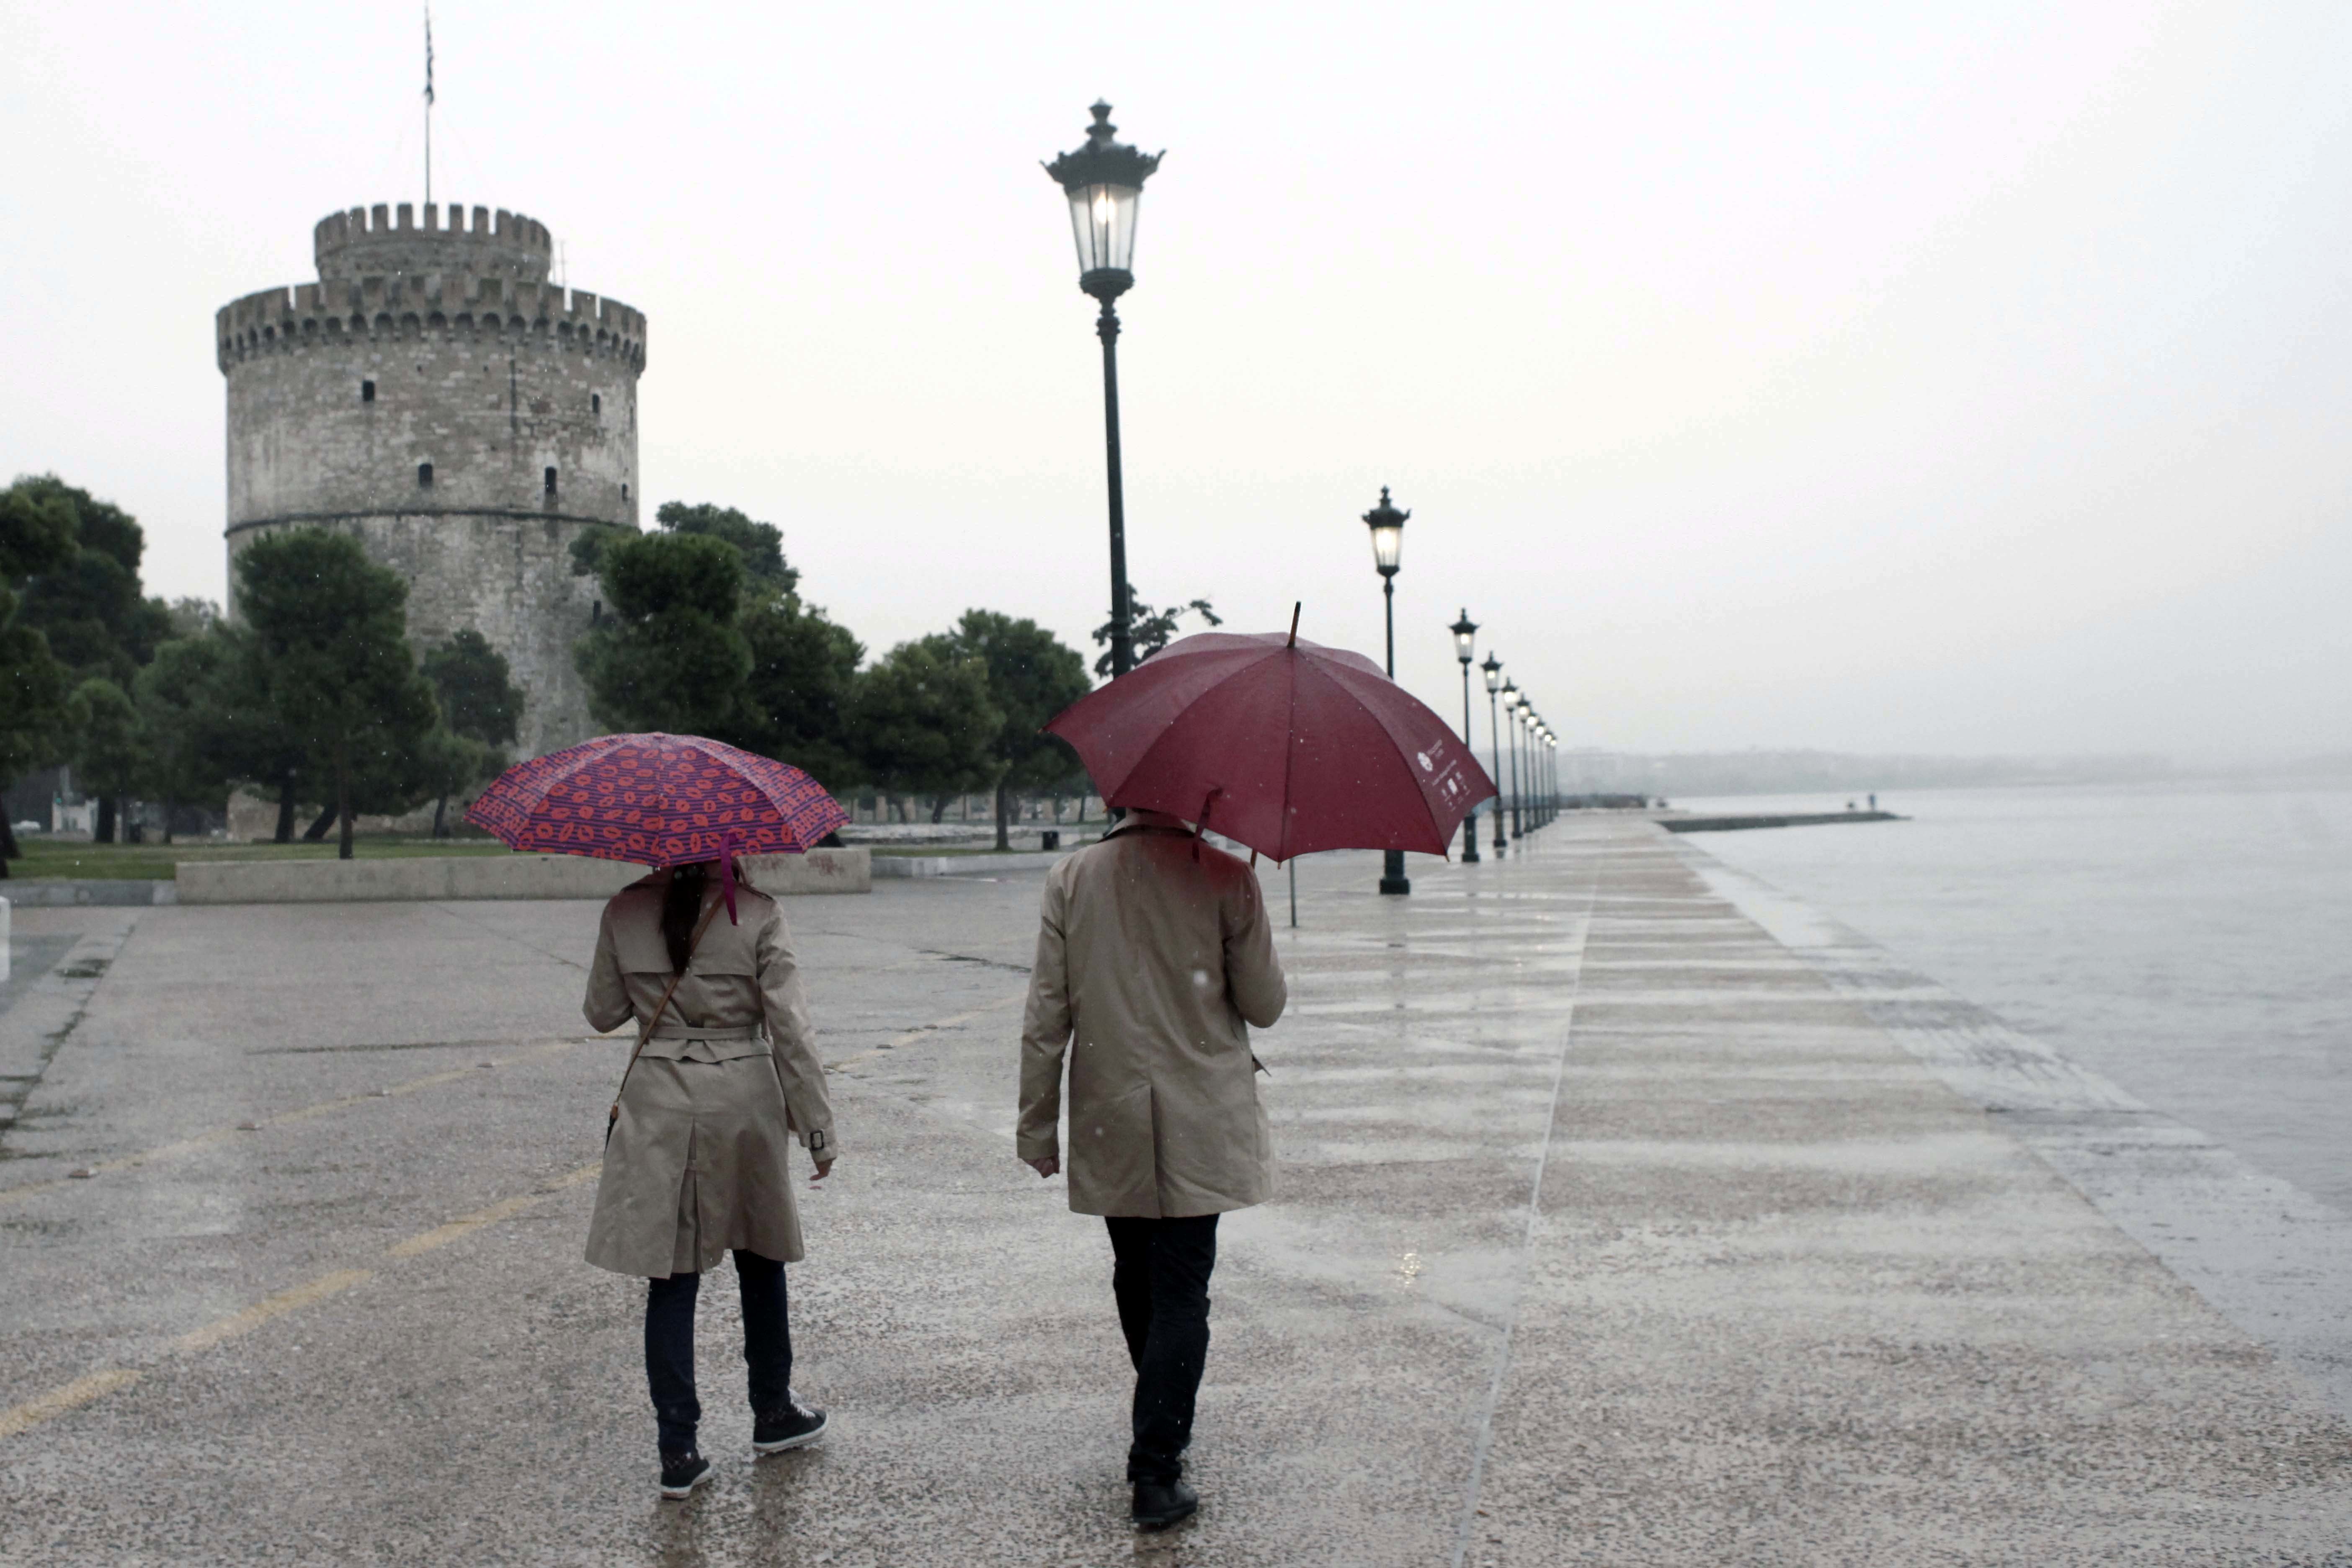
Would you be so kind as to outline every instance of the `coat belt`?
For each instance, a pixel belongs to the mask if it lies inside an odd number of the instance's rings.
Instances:
[[[762,1037],[761,1026],[755,1025],[698,1028],[681,1025],[673,1025],[665,1020],[664,1024],[656,1028],[650,1038],[668,1040],[698,1040],[718,1041],[755,1039]]]

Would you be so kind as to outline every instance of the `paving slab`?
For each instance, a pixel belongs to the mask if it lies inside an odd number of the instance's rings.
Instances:
[[[822,1447],[751,1465],[731,1290],[714,1279],[701,1312],[705,1437],[723,1474],[687,1505],[656,1500],[638,1344],[641,1287],[581,1264],[599,1126],[627,1040],[590,1038],[577,1014],[596,906],[568,901],[21,910],[16,936],[74,945],[0,1016],[0,1057],[30,1065],[21,1115],[0,1146],[0,1563],[2352,1563],[2352,1432],[2309,1378],[2175,1270],[1874,1013],[1885,974],[1848,985],[1706,879],[1705,858],[1638,818],[1566,819],[1500,863],[1415,866],[1411,899],[1379,899],[1375,857],[1321,857],[1300,867],[1300,929],[1280,935],[1295,1003],[1258,1044],[1283,1165],[1278,1200],[1225,1222],[1194,1468],[1207,1503],[1190,1526],[1139,1538],[1121,1520],[1126,1378],[1101,1229],[1012,1158],[1016,1035],[1040,875],[878,882],[871,897],[792,904],[846,1152],[806,1205],[812,1256],[790,1270],[797,1384],[836,1421]]]

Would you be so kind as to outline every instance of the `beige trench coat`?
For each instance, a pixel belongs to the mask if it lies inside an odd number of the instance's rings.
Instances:
[[[1258,1098],[1247,1026],[1269,1027],[1282,1014],[1287,993],[1255,872],[1233,856],[1196,842],[1171,818],[1138,813],[1099,843],[1067,857],[1048,872],[1023,1038],[1017,1152],[1024,1160],[1061,1154],[1057,1131],[1065,1051],[1068,1049],[1070,1147],[1065,1159],[1072,1210],[1102,1215],[1177,1217],[1224,1212],[1265,1201],[1273,1193],[1274,1160],[1268,1121]]]
[[[838,1152],[832,1114],[786,924],[774,900],[738,885],[736,924],[722,910],[711,921],[656,1030],[629,1073],[604,1162],[586,1249],[586,1261],[614,1272],[648,1277],[707,1271],[731,1247],[789,1262],[805,1255],[785,1153],[795,1130],[814,1158],[830,1161]],[[658,872],[615,894],[604,910],[583,1011],[601,1031],[651,1016],[672,975],[658,921],[668,874]],[[714,879],[704,907],[721,896]]]

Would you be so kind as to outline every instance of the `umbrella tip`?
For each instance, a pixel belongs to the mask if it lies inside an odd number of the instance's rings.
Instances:
[[[1295,601],[1293,617],[1286,647],[1296,647],[1297,634],[1303,602]]]

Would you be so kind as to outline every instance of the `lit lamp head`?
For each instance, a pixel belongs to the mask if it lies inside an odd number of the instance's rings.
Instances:
[[[1501,689],[1502,704],[1505,711],[1516,717],[1520,698],[1520,694],[1514,681],[1506,679]]]
[[[1502,662],[1491,652],[1479,667],[1483,673],[1486,689],[1492,695],[1499,690]]]
[[[1378,506],[1363,515],[1362,520],[1370,528],[1377,571],[1385,578],[1392,577],[1400,570],[1402,529],[1411,513],[1395,508],[1391,501],[1389,489],[1383,486]]]
[[[1467,617],[1466,606],[1462,612],[1460,618],[1449,628],[1454,639],[1458,661],[1466,668],[1472,664],[1475,655],[1474,641],[1478,626]]]
[[[1064,187],[1069,205],[1084,291],[1108,303],[1133,286],[1132,259],[1140,193],[1145,179],[1155,171],[1164,153],[1147,154],[1115,141],[1109,104],[1098,101],[1091,107],[1094,119],[1085,147],[1062,154],[1044,167]]]

